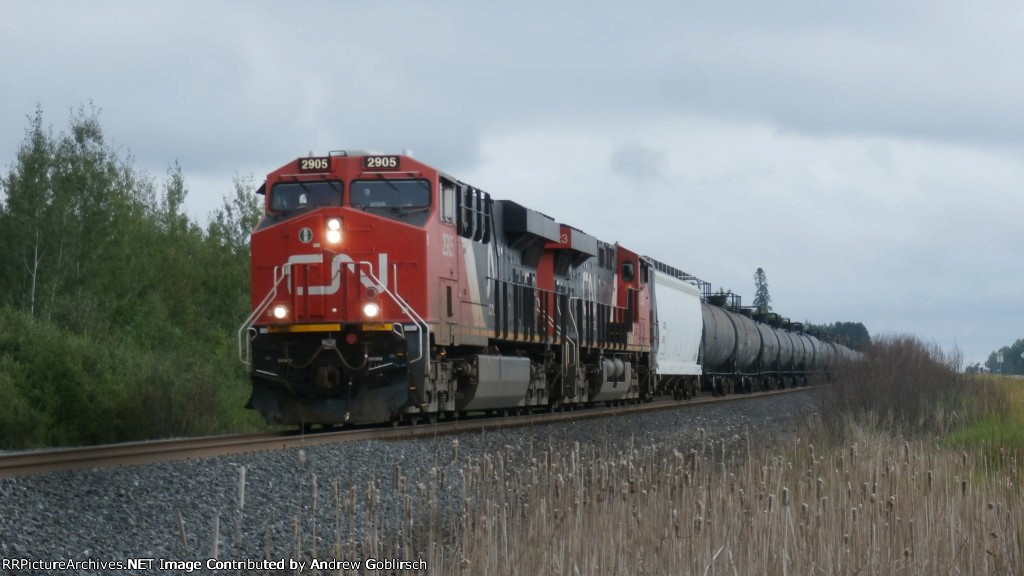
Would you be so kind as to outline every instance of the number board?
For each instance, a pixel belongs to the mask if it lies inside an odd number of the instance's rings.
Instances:
[[[300,172],[326,172],[330,171],[331,161],[329,157],[310,157],[308,158],[300,158],[298,161],[298,168]]]
[[[400,156],[394,155],[389,155],[387,156],[370,156],[364,157],[363,166],[364,170],[375,170],[379,171],[384,170],[400,170]]]

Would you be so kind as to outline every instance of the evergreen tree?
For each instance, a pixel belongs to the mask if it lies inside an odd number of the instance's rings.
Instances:
[[[753,304],[761,313],[772,312],[771,302],[766,275],[763,268],[758,267],[754,276],[755,285],[756,289]]]

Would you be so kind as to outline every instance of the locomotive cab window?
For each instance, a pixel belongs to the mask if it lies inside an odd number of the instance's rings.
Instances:
[[[441,180],[441,218],[443,222],[455,222],[455,194],[456,192],[455,185],[445,180]]]
[[[277,212],[286,213],[304,210],[324,206],[341,206],[343,184],[339,181],[297,181],[295,182],[280,182],[274,185],[271,191],[270,210]]]
[[[353,207],[374,208],[421,208],[430,206],[430,190],[429,183],[425,180],[398,180],[382,179],[380,180],[357,180],[352,182],[350,192],[350,202]]]
[[[421,179],[411,180],[378,179],[376,180],[355,180],[350,184],[349,201],[351,206],[376,213],[389,218],[405,221],[410,224],[421,225],[426,221],[426,216],[431,204],[431,190],[429,182]]]
[[[622,262],[621,272],[622,280],[627,283],[633,281],[635,277],[635,271],[633,262],[627,262]]]

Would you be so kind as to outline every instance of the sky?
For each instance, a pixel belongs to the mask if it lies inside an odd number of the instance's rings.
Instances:
[[[37,105],[58,134],[78,106],[95,103],[107,139],[159,181],[177,160],[188,182],[187,211],[202,223],[230,192],[235,175],[263,177],[296,157],[342,149],[404,151],[500,198],[514,200],[605,240],[622,244],[753,301],[755,270],[765,269],[774,310],[798,322],[863,322],[873,336],[911,334],[974,362],[1024,336],[1024,42],[1024,3],[875,0],[858,2],[780,1],[486,2],[305,1],[301,2],[60,2],[41,0],[0,5],[0,168],[9,171]]]

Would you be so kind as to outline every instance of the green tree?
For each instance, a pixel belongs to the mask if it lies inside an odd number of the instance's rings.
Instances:
[[[251,232],[256,227],[263,215],[262,197],[254,193],[254,178],[250,176],[243,177],[236,175],[234,179],[233,192],[223,198],[223,205],[212,213],[207,228],[209,247],[207,273],[204,280],[211,307],[210,314],[220,319],[222,325],[238,326],[248,313],[250,302],[250,256],[249,245]]]
[[[57,257],[53,239],[54,231],[49,213],[54,202],[54,193],[51,181],[54,168],[54,144],[51,132],[44,127],[42,109],[38,106],[35,113],[30,119],[24,142],[17,154],[17,161],[8,174],[0,180],[0,188],[5,198],[0,210],[0,303],[15,306],[35,315],[41,294],[47,291],[45,286],[52,281],[50,272]]]
[[[755,287],[755,295],[753,303],[760,313],[772,312],[771,302],[766,275],[763,268],[758,267],[754,275]]]
[[[1024,351],[1024,339],[1018,339],[1012,345],[1003,347],[998,350],[991,353],[985,364],[993,373],[998,372],[1001,368],[1002,374],[1024,374],[1024,360],[1021,356]],[[1001,366],[997,361],[999,352],[1003,357],[1003,362]]]
[[[252,181],[236,177],[234,194],[225,197],[225,206],[211,215],[208,231],[191,221],[183,209],[189,192],[183,169],[176,161],[161,183],[134,167],[134,157],[111,146],[103,134],[97,109],[92,105],[72,111],[67,131],[56,135],[44,123],[41,107],[32,115],[15,162],[0,179],[0,448],[118,441],[174,435],[205,434],[249,428],[255,420],[242,410],[247,390],[233,341],[234,330],[247,314],[249,276],[248,235],[263,213],[259,197],[251,193]]]
[[[835,341],[852,349],[864,352],[872,345],[872,339],[866,327],[861,322],[836,322],[830,325],[815,325],[808,323],[804,324],[810,329],[812,328],[826,335]]]

